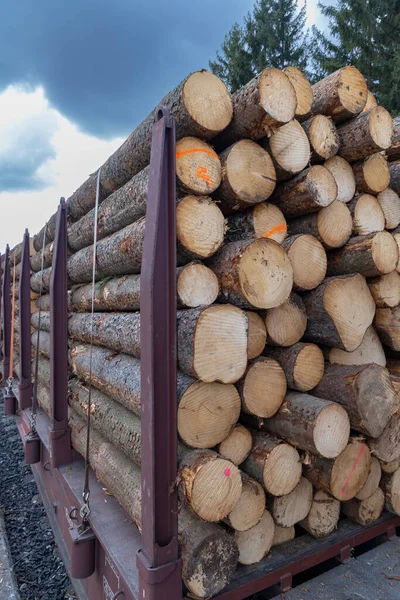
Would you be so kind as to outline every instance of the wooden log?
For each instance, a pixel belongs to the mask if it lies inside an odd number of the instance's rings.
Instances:
[[[336,199],[337,193],[337,184],[332,174],[324,167],[320,165],[315,165],[302,172],[290,181],[279,184],[269,200],[278,206],[282,211],[286,218],[294,218],[317,211],[329,205]]]
[[[186,265],[177,269],[177,302],[178,308],[196,308],[200,306],[206,306],[214,303],[219,293],[219,285],[218,280],[214,273],[207,267],[198,261],[194,261]]]
[[[374,326],[382,342],[394,351],[400,351],[400,307],[398,306],[393,308],[377,308],[374,321]]]
[[[371,496],[379,488],[379,484],[381,477],[382,472],[381,467],[379,461],[376,457],[372,456],[371,461],[370,473],[366,482],[363,487],[354,498],[361,501],[365,500]]]
[[[323,79],[312,86],[313,96],[313,100],[311,110],[312,114],[324,114],[331,117],[336,122],[340,122],[353,117],[359,113],[364,109],[367,99],[368,89],[364,78],[360,72],[353,66],[346,66],[336,71]]]
[[[357,188],[360,192],[371,194],[375,194],[383,191],[388,187],[390,180],[390,173],[387,159],[383,153],[375,153],[368,157],[359,161],[355,162],[352,166],[355,177]]]
[[[251,565],[257,563],[267,555],[272,545],[274,534],[274,522],[269,512],[265,509],[260,521],[250,529],[246,531],[235,531],[234,538],[239,550],[239,563],[243,565]]]
[[[308,341],[342,349],[348,351],[353,351],[360,345],[367,329],[372,323],[375,312],[375,304],[369,290],[365,279],[358,273],[339,277],[326,279],[317,289],[304,295],[303,299],[308,318],[307,329],[304,338]]]
[[[218,526],[200,520],[188,509],[181,507],[178,522],[180,553],[183,561],[182,576],[185,584],[192,593],[199,597],[205,598],[219,592],[232,578],[237,565],[238,551],[233,539]],[[96,431],[92,431],[90,442],[90,463],[98,478],[126,511],[137,527],[141,530],[141,477],[139,468],[112,445],[106,442]],[[83,421],[73,413],[70,413],[70,422],[73,446],[80,454],[85,455],[87,430]],[[218,560],[207,563],[211,549],[217,553]]]
[[[54,242],[50,242],[50,243],[46,245],[43,254],[43,267],[47,268],[51,266],[52,262],[54,247]],[[40,271],[42,267],[42,248],[40,251],[33,254],[30,259],[30,265],[32,270],[36,272]]]
[[[267,344],[275,346],[291,346],[300,340],[303,336],[305,332],[307,324],[307,317],[304,305],[301,297],[297,294],[292,293],[287,301],[279,306],[261,314],[265,320],[267,332]]]
[[[396,268],[399,258],[399,251],[396,243],[392,235],[386,231],[381,231],[365,236],[358,236],[350,239],[344,247],[331,251],[328,260],[328,267],[327,271],[329,276],[343,275],[357,272],[366,277],[374,277],[390,273]]]
[[[269,203],[260,203],[253,208],[243,213],[236,213],[228,217],[228,228],[226,236],[227,241],[232,242],[242,240],[248,238],[267,238],[272,239],[280,243],[284,240],[287,234],[287,226],[285,218],[279,208],[273,204]]]
[[[392,234],[395,240],[399,250],[399,257],[400,255],[400,233],[399,228],[396,228],[396,230],[392,232]],[[400,258],[399,261],[396,267],[397,272],[400,272]]]
[[[380,205],[383,211],[385,218],[385,228],[390,230],[394,229],[398,227],[400,223],[400,200],[399,196],[395,191],[388,187],[385,190],[378,194],[377,198]]]
[[[271,133],[269,137],[262,138],[260,141],[261,146],[270,152],[275,166],[276,172],[277,180],[281,181],[289,179],[306,168],[310,160],[310,144],[307,135],[298,121],[294,120],[281,126]]]
[[[178,140],[186,136],[192,136],[209,139],[215,136],[228,125],[232,117],[232,102],[226,86],[212,73],[203,70],[191,74],[161,100],[160,105],[166,106],[176,121],[176,134]],[[100,202],[123,185],[150,163],[152,128],[156,120],[156,111],[153,111],[135,130],[102,166],[100,182]],[[67,201],[68,216],[71,222],[75,222],[95,206],[97,170],[72,195]],[[43,238],[43,229],[34,239],[35,250],[40,251]],[[55,214],[51,220],[51,227],[47,236],[49,241],[54,240]]]
[[[386,149],[391,146],[393,135],[393,121],[390,113],[380,106],[378,106],[366,112],[363,112],[353,119],[338,128],[338,132],[340,144],[338,154],[351,163]]]
[[[237,384],[242,404],[242,410],[249,414],[264,418],[270,417],[276,413],[284,400],[287,388],[285,373],[277,361],[266,357],[260,357],[250,361],[244,376]]]
[[[358,365],[374,363],[383,367],[386,367],[386,356],[378,336],[373,326],[369,326],[361,343],[356,350],[349,352],[336,348],[330,348],[329,350],[328,359],[330,364],[347,365]]]
[[[383,492],[379,487],[367,498],[362,500],[355,498],[343,503],[341,509],[344,514],[352,520],[366,527],[371,525],[378,520],[383,510],[385,502],[385,497]]]
[[[390,164],[390,187],[398,194],[400,194],[400,160],[398,160],[391,163]]]
[[[249,239],[226,244],[207,263],[217,276],[220,284],[221,292],[220,299],[245,309],[260,308],[271,308],[281,305],[289,296],[293,282],[293,271],[287,253],[278,243],[271,239],[262,238],[254,240]]]
[[[311,508],[306,518],[299,522],[299,525],[304,529],[312,536],[318,539],[328,536],[337,528],[340,514],[340,502],[325,491],[321,490],[316,490],[314,493]]]
[[[270,497],[267,498],[267,506],[270,510],[274,520],[280,527],[290,527],[306,518],[311,508],[313,499],[313,489],[311,484],[306,478],[301,477],[300,481],[291,493],[283,496],[274,498]]]
[[[345,410],[335,402],[328,401],[305,394],[289,392],[279,410],[273,418],[262,420],[259,424],[264,431],[283,439],[292,445],[303,450],[328,458],[336,458],[348,445],[350,430],[350,422]]]
[[[251,453],[242,466],[243,471],[262,484],[268,493],[275,496],[280,496],[288,494],[294,489],[300,480],[302,470],[302,466],[299,454],[293,447],[279,439],[269,434],[262,432],[254,432],[253,439],[253,447]]]
[[[242,474],[242,490],[241,495],[235,507],[224,520],[225,523],[237,531],[247,531],[259,523],[264,513],[266,500],[265,492],[260,484],[243,473]]]
[[[293,288],[296,290],[308,291],[316,288],[322,282],[325,277],[327,268],[327,258],[326,253],[321,243],[316,238],[311,235],[305,234],[297,234],[286,238],[282,243],[282,247],[287,251],[293,270]]]
[[[335,200],[333,203],[317,212],[289,221],[289,235],[304,234],[311,235],[318,239],[327,250],[342,247],[351,237],[353,226],[352,216],[347,206],[342,202]]]
[[[324,370],[324,355],[317,345],[308,343],[298,342],[290,347],[273,347],[267,346],[264,351],[264,355],[276,360],[281,366],[285,373],[289,388],[304,392],[313,389],[318,383],[322,377]]]
[[[352,499],[361,489],[367,480],[370,469],[371,455],[367,445],[354,439],[338,457],[334,460],[313,456],[309,456],[309,463],[305,465],[304,475],[316,488],[324,491],[342,502]]]
[[[338,187],[337,200],[344,203],[349,202],[354,196],[356,188],[356,184],[354,174],[351,165],[340,156],[334,156],[324,162],[324,166],[330,171],[334,178]]]
[[[31,290],[36,293],[40,294],[41,288],[43,292],[49,291],[50,287],[51,268],[47,268],[42,271],[37,272],[32,274],[30,280]]]
[[[281,70],[274,68],[267,68],[232,95],[233,111],[233,118],[229,125],[212,142],[214,146],[220,150],[224,149],[241,139],[246,138],[257,140],[268,134],[272,127],[288,122],[294,118],[297,104],[296,93],[288,77]]]
[[[385,507],[388,511],[400,516],[400,468],[392,474],[385,473],[382,475],[381,484],[380,484],[385,496]]]
[[[297,103],[295,115],[296,117],[300,118],[308,115],[311,109],[312,101],[312,86],[302,70],[294,66],[287,66],[282,70],[289,79],[293,86],[295,91]]]
[[[313,391],[316,396],[339,403],[345,408],[349,416],[352,428],[374,438],[380,436],[392,417],[400,407],[400,401],[391,384],[389,372],[384,368],[375,364],[365,365],[326,365],[324,374],[320,382]]]
[[[275,523],[275,527],[274,536],[272,544],[272,547],[278,546],[290,541],[292,541],[295,537],[295,526],[289,527],[281,527]]]
[[[39,344],[39,353],[44,356],[50,358],[50,334],[45,331],[40,331]],[[31,333],[31,344],[33,347],[35,353],[38,342],[38,336],[39,334],[37,330],[36,330]]]
[[[400,274],[395,270],[390,273],[369,279],[368,284],[371,293],[378,308],[393,308],[400,304]]]
[[[235,211],[243,210],[266,200],[272,193],[276,185],[276,175],[275,168],[269,153],[258,144],[250,140],[245,139],[235,143],[220,154],[222,169],[222,178],[221,183],[215,195],[224,213],[228,214]]]
[[[326,160],[336,155],[339,148],[339,140],[336,127],[330,118],[323,115],[319,114],[312,117],[301,125],[307,134],[313,151],[311,158],[313,162],[318,162]]]
[[[232,463],[222,458],[216,453],[210,450],[196,450],[183,458],[180,463],[178,488],[181,501],[186,504],[201,518],[206,521],[215,522],[222,520],[229,515],[239,500],[242,490],[242,482],[239,469]]]
[[[185,137],[177,142],[176,147],[176,165],[177,183],[180,193],[187,194],[195,194],[207,196],[215,191],[219,186],[221,182],[221,164],[218,156],[210,145],[200,139],[193,137]]]
[[[219,444],[218,453],[223,457],[237,465],[240,465],[248,456],[252,448],[252,434],[247,428],[240,424],[237,424],[224,440]]]
[[[394,129],[394,134],[391,146],[387,149],[386,153],[390,161],[395,161],[400,159],[400,117],[396,117],[393,119]]]
[[[376,197],[369,194],[363,194],[360,196],[356,197],[348,204],[353,220],[353,229],[355,234],[362,235],[368,235],[385,229],[385,218],[383,210]]]
[[[400,414],[396,413],[392,417],[383,431],[380,436],[375,439],[369,439],[368,444],[373,455],[377,457],[380,461],[391,462],[400,458]]]
[[[364,108],[364,111],[367,111],[377,106],[378,105],[374,95],[368,89],[367,102]]]
[[[224,440],[231,432],[238,420],[240,413],[240,398],[234,386],[215,382],[211,383],[206,383],[199,381],[195,381],[178,401],[178,432],[181,439],[186,445],[196,448],[212,448]]]
[[[400,468],[400,457],[392,461],[388,462],[386,462],[380,461],[381,470],[385,473],[392,474]]]
[[[267,335],[265,322],[258,313],[251,311],[246,311],[248,319],[248,333],[247,356],[249,360],[250,360],[259,356],[265,348]]]

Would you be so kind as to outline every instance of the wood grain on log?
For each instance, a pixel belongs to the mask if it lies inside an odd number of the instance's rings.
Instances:
[[[366,112],[363,112],[355,118],[338,128],[338,132],[340,144],[338,154],[348,161],[353,162],[365,158],[370,155],[387,149],[391,146],[393,135],[393,121],[390,113],[380,106],[378,106]]]
[[[274,359],[278,361],[285,373],[289,388],[304,392],[312,389],[319,383],[324,371],[324,357],[322,352],[317,345],[308,343],[299,342],[289,347],[275,347],[267,346],[264,351],[264,355]]]
[[[386,509],[395,514],[400,516],[400,469],[399,469],[390,475],[385,473],[382,475],[381,484],[382,489],[384,493],[385,499],[385,505]]]
[[[372,525],[380,516],[384,507],[385,499],[383,491],[379,487],[367,498],[362,500],[355,498],[342,504],[341,509],[344,514],[352,520],[364,526],[364,527]]]
[[[377,198],[380,205],[383,211],[385,218],[385,228],[391,230],[392,230],[398,227],[400,223],[400,198],[398,194],[388,186],[385,190],[378,194]]]
[[[217,189],[221,182],[221,164],[218,156],[210,145],[205,142],[194,137],[185,137],[177,142],[176,147],[176,165],[177,183],[178,189],[181,194],[196,194],[205,196],[209,195]]]
[[[330,171],[334,178],[338,187],[337,200],[344,203],[349,202],[354,196],[356,188],[356,184],[354,174],[351,165],[340,156],[334,156],[324,162],[324,166]]]
[[[265,322],[258,313],[251,311],[246,311],[248,319],[248,338],[247,353],[249,361],[259,356],[265,348],[267,335]]]
[[[229,242],[239,241],[248,238],[268,238],[276,241],[281,244],[287,234],[287,226],[285,217],[279,208],[273,204],[269,203],[261,203],[245,212],[230,215],[228,219],[228,228],[226,237]]]
[[[336,348],[329,349],[328,359],[331,364],[348,365],[358,365],[374,363],[383,367],[386,367],[386,356],[378,336],[373,326],[369,326],[361,343],[356,350],[349,352]]]
[[[240,465],[246,459],[250,452],[252,447],[252,434],[248,429],[241,424],[238,423],[223,441],[219,444],[218,451],[221,456],[229,460],[235,464]]]
[[[282,368],[276,360],[264,357],[260,357],[250,361],[243,378],[239,381],[237,385],[242,403],[242,410],[249,414],[264,418],[269,417],[275,414],[281,405],[285,397],[287,386],[285,374]]]
[[[398,306],[400,303],[400,274],[395,270],[390,273],[373,278],[368,279],[368,286],[378,308],[392,308]]]
[[[305,291],[311,290],[315,288],[322,282],[325,277],[327,268],[327,258],[326,253],[320,241],[311,235],[307,234],[297,234],[286,238],[282,243],[282,247],[287,251],[293,270],[293,289]]]
[[[386,153],[390,161],[394,161],[400,159],[400,117],[395,117],[393,120],[394,130],[394,134],[391,146],[387,149]]]
[[[353,273],[358,273],[367,277],[374,277],[390,273],[396,268],[399,258],[399,251],[396,243],[392,235],[386,231],[381,231],[365,236],[358,236],[350,239],[348,243],[341,248],[331,251],[328,258],[328,269],[327,271],[329,276],[343,275]]]
[[[302,70],[294,66],[287,66],[282,70],[289,79],[293,86],[295,91],[297,103],[295,116],[300,118],[308,115],[311,109],[312,101],[312,86]]]
[[[340,514],[340,502],[325,491],[321,490],[315,490],[310,511],[304,520],[300,521],[299,525],[315,538],[319,539],[327,536],[337,528]]]
[[[392,308],[377,308],[374,321],[374,326],[382,342],[394,351],[400,351],[400,307],[399,306]]]
[[[386,462],[391,462],[400,458],[400,414],[396,413],[392,417],[387,425],[379,437],[375,439],[369,439],[368,442],[371,452],[375,456],[380,460]]]
[[[261,146],[270,152],[275,166],[277,178],[278,181],[289,179],[306,168],[310,160],[310,144],[307,135],[298,121],[294,120],[281,126],[271,133],[269,137],[262,138],[260,141]]]
[[[370,472],[367,480],[362,489],[358,493],[355,498],[358,500],[365,500],[371,496],[378,488],[381,477],[381,467],[379,461],[376,457],[372,456]]]
[[[250,529],[246,531],[236,531],[234,535],[235,542],[237,543],[239,551],[239,563],[243,565],[251,565],[257,563],[267,555],[272,545],[274,534],[274,522],[269,512],[265,509],[260,521]]]
[[[270,310],[265,313],[261,313],[265,320],[267,332],[267,343],[276,346],[291,346],[297,342],[303,337],[307,324],[307,316],[303,302],[299,295],[292,293],[287,301],[279,306]]]
[[[313,100],[311,110],[312,114],[324,114],[331,117],[335,122],[339,122],[355,116],[363,110],[367,101],[367,97],[368,91],[366,81],[360,72],[354,66],[346,66],[334,72],[312,86],[313,96]]]
[[[364,108],[364,111],[367,111],[377,106],[378,105],[374,95],[373,95],[371,91],[368,90],[367,101],[367,102]]]
[[[362,194],[362,195],[354,198],[348,205],[353,218],[353,229],[356,235],[368,235],[385,229],[385,218],[383,210],[376,197],[369,194]]]
[[[383,153],[375,153],[362,160],[355,162],[352,166],[356,181],[357,189],[361,192],[373,194],[379,193],[386,189],[390,181],[390,173],[387,159]]]
[[[281,527],[275,523],[275,527],[274,536],[272,544],[272,547],[281,545],[294,539],[295,537],[295,526],[289,527]]]
[[[264,490],[260,484],[243,473],[242,474],[242,490],[241,495],[236,505],[226,518],[224,522],[237,531],[246,531],[250,529],[260,522],[265,509],[266,498]]]
[[[274,498],[270,497],[267,498],[267,507],[269,507],[274,520],[280,527],[290,527],[306,518],[311,508],[313,499],[313,489],[311,484],[306,478],[301,477],[300,481],[291,493],[283,496]]]
[[[351,237],[353,226],[352,216],[347,206],[342,202],[335,200],[333,203],[317,212],[289,221],[289,235],[304,234],[311,235],[318,239],[327,250],[342,247]]]
[[[301,125],[307,134],[313,151],[311,158],[313,162],[318,162],[326,160],[336,155],[339,148],[339,140],[336,127],[330,118],[320,114],[312,117]]]

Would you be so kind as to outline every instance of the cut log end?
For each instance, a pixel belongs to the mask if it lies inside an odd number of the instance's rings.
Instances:
[[[239,563],[245,565],[249,565],[257,563],[264,558],[271,548],[274,535],[274,522],[269,512],[265,510],[259,522],[250,529],[246,531],[235,532],[234,536],[239,550]]]
[[[299,296],[294,293],[286,302],[275,308],[268,311],[266,315],[267,343],[279,346],[291,346],[300,340],[305,332],[307,324],[307,316],[302,302]]]
[[[346,448],[335,461],[332,468],[330,482],[331,490],[334,497],[343,502],[352,499],[359,492],[366,482],[369,474],[371,459],[371,455],[368,446],[363,443],[355,441],[349,444]]]
[[[248,338],[247,353],[249,361],[259,356],[265,348],[267,335],[265,323],[258,313],[251,311],[246,311],[248,319]]]
[[[322,377],[324,370],[324,357],[322,352],[318,346],[314,344],[304,344],[296,358],[293,370],[293,379],[297,390],[302,391],[308,391],[314,388],[318,384]]]
[[[354,66],[347,66],[341,69],[339,77],[338,94],[342,107],[349,113],[356,115],[364,109],[367,99],[368,92],[365,80],[361,73]]]
[[[178,203],[176,211],[177,227],[177,236],[178,240],[187,251],[201,258],[206,258],[212,256],[220,247],[223,244],[225,232],[225,220],[223,214],[216,204],[209,197],[187,196]]]
[[[378,336],[372,325],[367,330],[361,343],[356,350],[349,352],[336,348],[329,349],[329,360],[330,364],[349,365],[358,365],[374,363],[384,367],[386,366],[386,356]]]
[[[217,383],[205,383],[196,380],[182,396],[178,408],[178,431],[181,438],[187,445],[196,448],[212,448],[226,438],[239,418],[240,410],[240,398],[234,386]]]
[[[312,88],[309,81],[303,72],[299,68],[292,66],[288,66],[283,69],[283,71],[290,81],[295,91],[297,103],[295,115],[298,117],[303,117],[309,114],[312,104]]]
[[[368,91],[367,100],[367,102],[365,106],[364,111],[368,111],[373,108],[374,108],[378,105],[374,95],[373,96],[372,92]]]
[[[395,270],[390,273],[374,278],[370,278],[368,282],[369,288],[377,307],[382,308],[392,308],[398,306],[400,303],[400,274]]]
[[[381,192],[387,188],[390,182],[390,173],[388,163],[386,157],[381,153],[375,153],[363,161],[361,161],[361,164],[356,163],[352,166],[355,173],[357,186],[360,191],[365,191],[373,194]]]
[[[348,443],[350,431],[350,422],[346,411],[342,406],[332,403],[321,410],[317,418],[313,434],[314,442],[316,449],[323,457],[332,458],[336,458]]]
[[[287,495],[272,500],[272,514],[275,522],[282,527],[290,527],[306,518],[311,508],[313,499],[313,490],[312,485],[306,478],[302,477],[297,485],[292,492]]]
[[[184,102],[187,110],[190,116],[205,132],[207,137],[211,138],[228,126],[232,118],[233,112],[231,97],[224,83],[212,73],[203,70],[194,73],[188,77],[184,85],[183,92]]]
[[[216,190],[219,186],[221,182],[221,166],[220,159],[209,144],[197,138],[191,137],[187,137],[178,141],[176,147],[176,172],[179,184],[188,192],[206,196]]]
[[[383,491],[378,487],[368,498],[361,500],[353,499],[342,504],[342,512],[351,519],[364,526],[371,526],[380,516],[384,507],[385,499]]]
[[[378,194],[377,198],[380,205],[384,214],[385,220],[385,227],[390,230],[395,229],[400,223],[400,198],[398,194],[393,190],[388,187],[386,189]]]
[[[275,523],[275,531],[273,540],[272,547],[281,545],[287,542],[292,541],[295,537],[295,526],[289,527],[281,527]]]
[[[381,471],[388,474],[392,474],[400,468],[400,458],[396,458],[398,459],[388,462],[386,462],[380,461]]]
[[[337,184],[331,172],[321,165],[317,165],[311,167],[307,175],[307,184],[315,202],[322,208],[330,205],[337,197]]]
[[[349,202],[354,196],[356,188],[356,183],[353,171],[351,165],[341,157],[335,156],[328,159],[323,165],[330,171],[334,178],[338,187],[337,200],[344,203]]]
[[[362,489],[358,492],[355,498],[359,500],[365,500],[371,496],[378,489],[381,476],[381,467],[379,461],[376,457],[372,457],[370,470],[368,478]]]
[[[325,537],[332,533],[337,527],[340,514],[340,502],[323,490],[317,490],[314,494],[312,505],[309,513],[305,519],[300,522],[300,526],[304,529],[311,535],[317,539]]]
[[[385,493],[386,507],[389,511],[397,515],[400,515],[400,468],[391,475],[386,475],[382,478],[382,482],[381,482],[384,493]]]
[[[252,436],[249,430],[241,424],[237,424],[228,436],[220,443],[218,451],[221,456],[232,462],[236,465],[239,465],[247,459],[252,447]]]
[[[269,358],[262,357],[253,361],[250,365],[245,375],[241,391],[243,410],[248,413],[262,418],[266,418],[270,417],[276,413],[284,400],[287,388],[285,373],[277,361]]]
[[[381,106],[378,106],[370,110],[369,117],[369,131],[372,139],[378,148],[385,150],[391,146],[393,134],[393,121],[389,112]]]
[[[302,465],[298,452],[289,444],[283,443],[277,445],[272,451],[265,463],[263,471],[263,478],[264,486],[268,493],[274,496],[283,496],[291,493],[298,483],[301,477]]]
[[[346,205],[342,202],[335,200],[331,205],[318,212],[317,219],[317,225],[319,236],[322,242],[328,249],[332,249],[342,247],[349,239],[351,235],[353,225],[351,213]]]
[[[374,236],[372,243],[372,252],[373,260],[380,273],[387,274],[395,270],[399,259],[399,253],[397,244],[393,237],[389,232],[381,231]]]
[[[395,240],[398,247],[399,253],[399,257],[400,255],[400,234],[398,233],[393,233],[393,237]],[[400,272],[400,259],[399,261],[396,268],[397,272]]]
[[[316,288],[323,280],[326,274],[327,266],[327,258],[326,253],[321,243],[312,235],[300,235],[286,238],[282,245],[287,251],[293,270],[293,282],[295,289],[308,290]]]
[[[369,439],[368,443],[372,454],[377,457],[380,461],[391,462],[400,458],[400,414],[396,414],[393,415],[381,434],[375,439]]]
[[[376,232],[383,231],[385,228],[385,219],[383,211],[376,197],[369,194],[364,194],[351,203],[351,208],[353,212],[353,230],[359,235],[367,235]]]
[[[214,303],[217,298],[219,291],[219,284],[216,275],[207,267],[199,263],[191,263],[183,268],[180,273],[177,280],[177,294],[180,305],[189,308],[195,308],[201,306],[205,306]]]
[[[339,148],[339,140],[336,128],[331,119],[323,115],[317,115],[311,118],[308,129],[308,133],[311,145],[317,158],[321,160],[326,160],[336,155]]]
[[[272,134],[268,141],[269,147],[278,167],[278,176],[280,176],[279,170],[283,171],[281,178],[287,178],[305,169],[309,162],[310,158],[310,145],[307,135],[298,121],[294,120],[283,125]]]
[[[197,323],[194,342],[194,370],[198,378],[206,382],[219,381],[223,383],[232,383],[238,380],[243,375],[247,362],[247,340],[248,322],[246,314],[236,307],[223,305],[213,305],[202,312]]]
[[[265,118],[267,129],[273,120],[278,123],[286,123],[293,119],[296,111],[297,101],[295,90],[288,77],[281,71],[275,68],[267,68],[262,73],[259,82],[259,91],[260,103],[267,114]],[[286,99],[282,103],[282,98]]]
[[[287,226],[285,217],[278,207],[269,203],[262,203],[253,208],[253,224],[256,238],[266,238],[274,240],[279,243],[282,243],[287,234]]]
[[[238,502],[231,513],[227,516],[226,523],[237,531],[246,531],[253,527],[260,522],[265,509],[266,498],[265,493],[261,485],[256,481],[244,475],[243,478],[242,492]]]

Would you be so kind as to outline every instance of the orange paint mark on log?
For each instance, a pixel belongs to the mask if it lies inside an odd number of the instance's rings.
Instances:
[[[207,168],[205,167],[199,166],[197,170],[196,175],[199,179],[201,179],[207,183],[212,186],[214,183],[213,179],[208,175]]]
[[[345,492],[358,465],[365,450],[366,446],[364,444],[360,449],[353,466],[349,474],[341,491],[339,495],[341,497],[343,496]]]
[[[268,238],[269,238],[276,233],[281,232],[285,232],[286,234],[287,228],[286,222],[282,224],[280,224],[270,229],[267,233],[263,234],[263,236],[261,237]]]
[[[180,151],[176,153],[176,158],[177,160],[183,156],[194,153],[205,153],[210,155],[219,160],[218,156],[212,149],[202,148],[191,148],[193,149],[188,149]]]

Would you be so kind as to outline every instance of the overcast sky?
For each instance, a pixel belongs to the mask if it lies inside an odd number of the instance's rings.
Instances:
[[[214,57],[226,33],[235,21],[241,22],[254,0],[204,0],[200,3],[187,0],[156,0],[145,2],[138,0],[15,0],[3,4],[0,25],[0,253],[8,242],[12,247],[22,239],[24,228],[28,227],[31,234],[36,233],[57,207],[61,195],[67,197],[116,149],[135,127],[157,104],[164,94],[174,87],[191,71],[208,67],[208,60]],[[315,0],[308,0],[308,25],[321,22]]]

